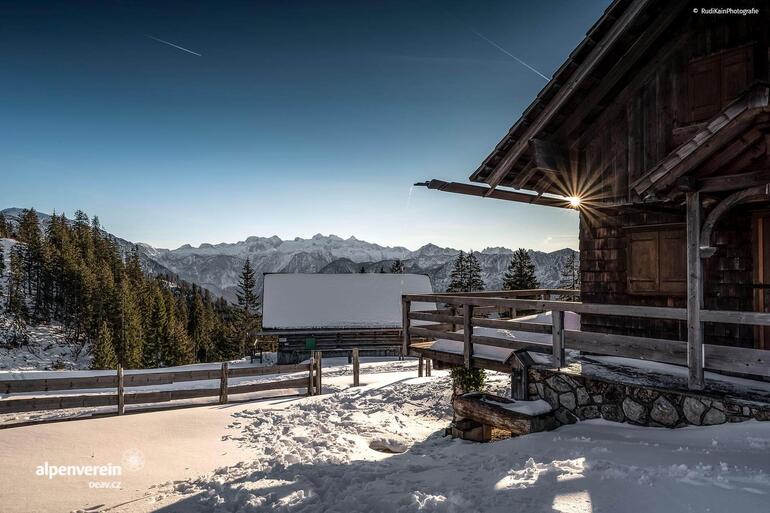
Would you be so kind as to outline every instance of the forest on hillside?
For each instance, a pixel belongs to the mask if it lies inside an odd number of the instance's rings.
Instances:
[[[137,250],[124,254],[108,234],[101,229],[98,218],[91,219],[83,212],[77,211],[71,220],[62,215],[53,215],[43,227],[34,209],[24,210],[17,221],[11,222],[0,215],[0,239],[11,239],[12,244],[0,244],[0,312],[7,320],[5,344],[20,346],[26,342],[28,326],[54,322],[63,326],[68,342],[85,351],[92,351],[92,368],[114,368],[119,363],[127,368],[158,367],[243,357],[250,332],[258,327],[256,296],[245,290],[245,303],[239,308],[220,298],[213,298],[208,291],[170,276],[151,276],[142,271]]]

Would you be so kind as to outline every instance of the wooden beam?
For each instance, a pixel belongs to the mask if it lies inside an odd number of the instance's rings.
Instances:
[[[468,369],[471,367],[471,359],[473,355],[473,326],[472,322],[473,312],[473,305],[465,304],[463,307],[463,326],[464,348],[464,360],[465,368]]]
[[[712,257],[716,250],[716,247],[711,246],[711,242],[712,232],[716,224],[726,212],[738,204],[756,196],[770,196],[770,184],[764,184],[734,193],[723,200],[710,212],[705,221],[699,234],[701,256],[705,258]]]
[[[534,204],[555,207],[569,208],[569,201],[563,198],[543,197],[539,195],[513,191],[493,189],[488,187],[455,182],[448,182],[434,179],[427,182],[416,184],[431,189],[480,197],[487,197],[491,198],[530,204]]]
[[[587,57],[574,72],[567,82],[554,96],[532,123],[527,128],[503,158],[491,174],[487,182],[493,189],[500,184],[516,161],[527,147],[530,141],[553,117],[556,112],[561,109],[572,94],[592,73],[597,63],[608,53],[610,49],[632,23],[638,14],[646,8],[649,2],[648,0],[635,0],[625,11],[616,22],[612,25],[607,33],[590,52]],[[678,8],[672,5],[671,9]]]
[[[702,178],[700,179],[690,176],[681,177],[677,182],[677,188],[685,192],[692,191],[698,191],[703,193],[718,192],[737,190],[770,184],[770,169],[763,169],[761,170],[737,174]]]
[[[687,325],[688,329],[687,350],[688,376],[688,387],[693,390],[701,390],[704,386],[704,372],[703,325],[701,321],[702,281],[702,264],[700,252],[701,214],[700,192],[688,192],[686,196],[687,206]]]

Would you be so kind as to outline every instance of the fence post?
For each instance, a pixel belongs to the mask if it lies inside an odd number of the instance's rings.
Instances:
[[[425,366],[426,376],[430,377],[431,375],[432,370],[431,369],[431,364],[432,360],[429,358],[430,359],[426,359],[425,363],[426,367]]]
[[[564,366],[566,358],[565,354],[564,335],[564,320],[565,316],[564,311],[558,311],[552,310],[552,351],[556,363],[556,367],[560,368]]]
[[[359,373],[360,369],[359,348],[353,348],[352,351],[353,378],[353,386],[356,387],[360,385],[360,378]]]
[[[309,366],[308,389],[307,396],[314,396],[313,390],[314,382],[314,359],[315,361],[314,351],[310,352]]]
[[[704,388],[704,374],[703,367],[704,359],[703,336],[701,317],[702,285],[702,263],[700,255],[701,207],[699,192],[688,192],[686,196],[687,264],[687,326],[688,330],[687,347],[688,379],[688,388],[694,390],[700,390]]]
[[[423,377],[423,372],[424,358],[422,354],[420,354],[418,360],[418,377]]]
[[[124,393],[124,374],[123,370],[122,365],[118,364],[117,371],[117,414],[122,416],[125,412]]]
[[[404,357],[408,356],[409,352],[409,348],[411,344],[411,340],[409,331],[410,329],[410,322],[409,315],[411,306],[411,302],[409,300],[402,296],[402,319],[403,339],[401,355]]]
[[[316,387],[315,395],[322,395],[322,355],[321,351],[316,351],[315,354],[316,378],[316,382],[315,389]]]
[[[473,345],[472,338],[473,328],[472,323],[473,309],[473,305],[467,304],[463,304],[463,315],[464,351],[464,365],[466,369],[471,368],[471,360],[473,352]]]
[[[450,306],[450,315],[453,317],[457,315],[457,310],[455,306]],[[453,321],[451,324],[451,331],[456,333],[457,329],[457,324]]]
[[[220,388],[220,393],[219,404],[228,404],[228,362],[223,362],[221,367]]]

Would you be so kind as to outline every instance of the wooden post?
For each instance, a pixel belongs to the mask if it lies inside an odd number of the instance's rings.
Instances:
[[[558,311],[552,310],[552,350],[556,365],[559,369],[564,366],[566,361],[564,339],[564,321],[565,315],[563,311]]]
[[[471,360],[473,353],[473,343],[472,339],[473,329],[472,323],[473,309],[473,305],[465,304],[463,307],[463,315],[464,351],[464,364],[466,369],[471,368]]]
[[[360,367],[359,348],[353,348],[352,351],[353,378],[353,386],[355,387],[360,386]]]
[[[315,354],[316,379],[316,386],[315,384],[316,391],[316,395],[322,395],[322,355],[321,351],[316,351]]]
[[[402,297],[402,318],[403,340],[401,355],[404,357],[408,356],[409,352],[409,348],[411,344],[411,340],[409,331],[410,329],[410,322],[409,315],[411,306],[411,302],[405,298]]]
[[[528,370],[529,366],[534,362],[526,351],[517,351],[513,353],[512,360],[513,368],[511,376],[511,398],[517,400],[528,400],[529,391]]]
[[[704,375],[703,368],[704,358],[703,335],[701,316],[702,288],[702,263],[700,255],[701,208],[699,192],[688,192],[686,196],[687,216],[687,325],[688,332],[687,345],[688,379],[688,388],[695,390],[700,390],[704,388]]]
[[[309,368],[308,389],[307,396],[314,396],[313,390],[314,384],[314,362],[315,360],[314,351],[310,351]]]
[[[425,364],[425,375],[429,377],[431,376],[432,368],[431,370],[432,364],[431,366],[432,360],[430,359],[426,359]]]
[[[228,404],[228,362],[223,362],[221,367],[220,388],[220,398],[219,400],[220,404]]]
[[[453,317],[457,315],[457,310],[454,305],[449,308],[450,312],[450,315]],[[451,329],[452,333],[457,331],[457,326],[455,322],[451,322]]]
[[[423,371],[424,359],[423,355],[420,355],[418,359],[418,377],[423,377]]]
[[[122,366],[118,363],[117,372],[117,414],[122,416],[125,412],[124,393],[124,374]]]

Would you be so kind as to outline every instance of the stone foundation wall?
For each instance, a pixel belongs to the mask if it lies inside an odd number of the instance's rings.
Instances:
[[[731,399],[726,397],[716,398],[701,394],[664,390],[637,385],[613,383],[577,375],[568,375],[553,369],[530,367],[529,372],[529,400],[543,399],[555,409],[556,419],[562,424],[574,423],[578,420],[601,418],[616,422],[626,422],[638,425],[675,428],[690,425],[714,425],[729,422],[740,422],[752,419],[761,420],[770,420],[770,406],[751,402]]]

